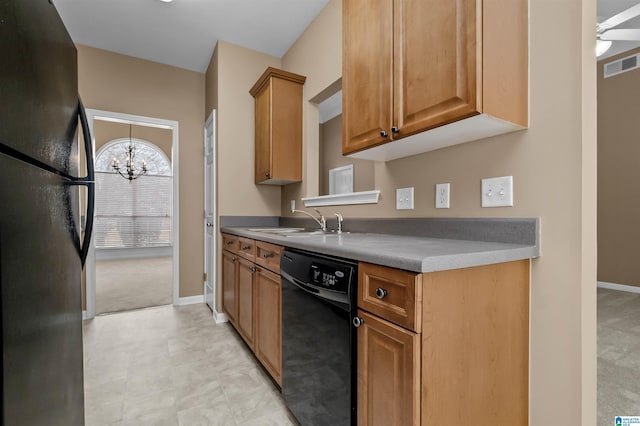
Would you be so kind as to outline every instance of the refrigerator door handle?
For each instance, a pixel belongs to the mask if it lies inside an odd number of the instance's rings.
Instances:
[[[93,153],[92,141],[86,115],[85,109],[80,98],[78,98],[78,114],[83,134],[84,144],[86,159],[87,176],[74,178],[69,180],[69,184],[73,185],[86,186],[87,190],[87,200],[86,223],[84,236],[80,250],[80,255],[82,267],[84,267],[89,250],[93,231],[95,203],[95,175]]]
[[[83,269],[87,258],[90,246],[93,230],[94,221],[95,199],[95,182],[86,183],[88,200],[87,200],[86,223],[84,236],[80,253],[81,263]]]
[[[81,100],[79,96],[78,101],[78,112],[82,130],[83,134],[85,154],[86,158],[87,176],[83,178],[79,178],[80,181],[89,182],[93,183],[95,180],[95,175],[93,153],[92,141],[85,109]]]

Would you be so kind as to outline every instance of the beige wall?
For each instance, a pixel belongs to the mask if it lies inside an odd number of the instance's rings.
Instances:
[[[219,216],[237,215],[254,216],[280,216],[281,190],[280,186],[254,185],[254,99],[248,92],[267,67],[281,68],[280,59],[219,40],[212,56],[206,75],[206,116],[212,108],[217,108],[217,141],[216,145],[217,187],[217,208]],[[218,312],[222,312],[221,303],[221,286],[218,284],[216,302]],[[219,256],[216,260],[217,268],[217,283],[221,282],[221,261]],[[218,235],[218,247],[221,247],[221,239]]]
[[[203,110],[205,105],[204,92],[205,83],[203,74],[83,46],[78,46],[79,90],[85,106],[89,108],[179,121],[179,249],[180,253],[179,266],[180,297],[201,295],[203,287],[203,215],[203,171],[202,142]]]
[[[596,239],[596,153],[595,64],[594,45],[595,0],[568,0],[561,2],[530,2],[530,130],[495,137],[386,163],[375,163],[375,186],[382,191],[380,203],[373,206],[344,206],[320,209],[330,216],[337,209],[345,215],[345,224],[352,217],[540,217],[542,226],[542,256],[532,262],[531,307],[531,425],[544,426],[552,424],[595,425],[596,413],[595,321]],[[283,57],[283,68],[307,76],[304,97],[306,102],[341,76],[341,1],[331,0],[318,18]],[[282,212],[287,215],[289,199],[294,199],[301,205],[300,196],[317,195],[318,187],[317,151],[318,146],[317,111],[313,105],[305,103],[304,139],[305,148],[304,183],[283,187]],[[484,209],[480,207],[480,179],[504,175],[514,176],[515,207]],[[407,186],[415,187],[415,210],[401,212],[394,209],[395,189]],[[451,210],[434,209],[434,184],[451,182]]]
[[[170,161],[171,160],[172,136],[172,131],[168,129],[157,128],[145,126],[131,125],[131,137],[134,139],[141,139],[152,143],[161,149]],[[93,135],[95,142],[95,148],[96,154],[102,146],[115,139],[124,138],[129,138],[130,134],[130,128],[129,124],[98,120],[94,120]]]
[[[254,185],[254,99],[248,92],[267,67],[280,67],[282,62],[277,58],[225,42],[219,41],[216,48],[218,69],[217,83],[218,122],[217,141],[218,211],[220,215],[280,215],[280,186]]]
[[[320,188],[319,195],[325,195],[329,194],[329,170],[334,168],[353,164],[354,173],[353,189],[355,192],[375,189],[374,176],[374,167],[375,163],[373,161],[350,158],[342,156],[342,115],[339,115],[320,125],[319,160],[319,165],[320,177],[319,175]]]
[[[637,196],[640,183],[640,144],[638,140],[640,136],[640,122],[637,117],[640,112],[638,100],[640,93],[640,70],[634,70],[604,79],[603,74],[604,64],[623,57],[640,52],[639,48],[598,62],[597,72],[598,86],[598,280],[602,281],[636,286],[640,286],[640,269],[638,265],[638,241],[640,241],[640,197]]]

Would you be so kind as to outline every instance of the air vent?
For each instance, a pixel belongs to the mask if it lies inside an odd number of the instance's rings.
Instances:
[[[630,56],[605,64],[604,67],[604,78],[606,78],[629,71],[639,68],[640,64],[640,53],[635,55]]]

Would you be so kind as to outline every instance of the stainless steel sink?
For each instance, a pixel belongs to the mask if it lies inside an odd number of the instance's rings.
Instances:
[[[272,234],[283,234],[295,232],[306,232],[310,231],[309,229],[301,228],[251,228],[247,230],[253,232],[260,232]]]
[[[249,231],[254,232],[259,232],[288,237],[297,237],[320,236],[342,235],[333,230],[324,231],[319,229],[297,228],[250,228]],[[348,234],[348,232],[344,232],[341,234]]]

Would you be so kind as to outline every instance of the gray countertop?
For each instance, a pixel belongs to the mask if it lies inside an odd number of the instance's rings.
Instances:
[[[360,261],[417,272],[429,272],[492,264],[538,257],[540,248],[536,245],[529,245],[492,242],[394,235],[371,233],[354,233],[289,237],[255,231],[255,227],[222,227],[221,231],[227,233],[289,247]]]

